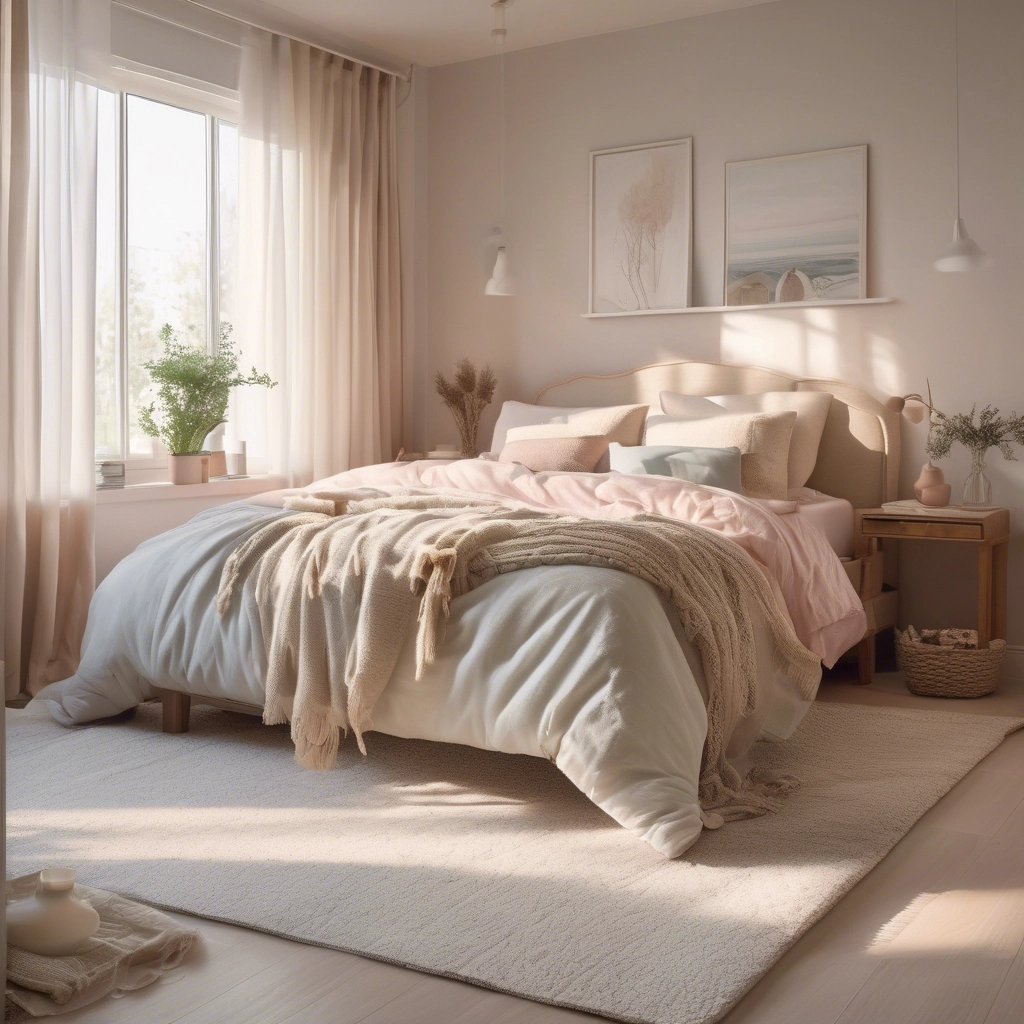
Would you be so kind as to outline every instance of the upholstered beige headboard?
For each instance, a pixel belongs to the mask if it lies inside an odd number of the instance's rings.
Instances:
[[[534,399],[536,404],[572,407],[645,403],[658,410],[660,391],[667,390],[698,396],[726,394],[753,394],[770,391],[811,391],[832,393],[833,400],[820,445],[817,462],[807,485],[825,493],[849,500],[855,508],[877,507],[884,501],[896,500],[900,451],[899,416],[861,388],[843,382],[814,378],[795,378],[777,371],[754,366],[692,361],[679,361],[649,365],[610,375],[582,375],[544,387]]]

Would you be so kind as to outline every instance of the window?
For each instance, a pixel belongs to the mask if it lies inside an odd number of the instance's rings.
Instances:
[[[96,459],[126,459],[130,468],[161,467],[161,454],[138,426],[139,409],[151,400],[149,377],[144,364],[161,353],[160,330],[165,323],[198,345],[215,346],[220,323],[233,317],[234,237],[237,218],[238,136],[236,125],[215,115],[126,91],[102,91],[98,119],[96,366]]]

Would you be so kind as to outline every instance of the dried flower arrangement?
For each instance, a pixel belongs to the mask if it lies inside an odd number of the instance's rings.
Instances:
[[[938,421],[939,412],[934,406],[930,384],[930,379],[926,378],[927,398],[918,393],[912,393],[899,397],[894,397],[887,402],[887,406],[894,411],[903,414],[908,421],[915,424],[921,423],[927,412],[929,425],[929,439],[932,430]]]
[[[453,380],[449,381],[440,370],[435,377],[436,390],[452,413],[460,433],[462,457],[473,458],[478,455],[477,438],[480,413],[492,401],[497,382],[493,372],[489,366],[485,366],[479,373],[467,357],[456,363],[456,370]]]
[[[945,505],[949,497],[939,500],[924,493],[937,487],[949,488],[942,481],[942,471],[931,465],[931,460],[940,460],[947,457],[955,443],[961,444],[972,453],[972,469],[965,483],[962,502],[966,505],[988,505],[991,501],[991,484],[984,472],[986,452],[993,447],[998,447],[1006,460],[1016,461],[1013,444],[1024,444],[1024,417],[1014,413],[1009,417],[1001,417],[997,408],[988,405],[978,414],[974,406],[969,414],[959,413],[949,416],[934,407],[930,385],[927,381],[927,397],[915,393],[891,399],[886,405],[895,411],[903,413],[911,422],[920,423],[927,412],[929,427],[925,448],[929,460],[915,485],[915,492],[919,500],[928,505]]]
[[[948,417],[935,409],[933,426],[926,445],[926,451],[932,459],[941,459],[947,457],[954,443],[960,443],[977,457],[982,456],[992,447],[998,447],[1006,460],[1016,461],[1012,446],[1014,443],[1024,445],[1024,417],[1015,413],[1007,418],[1001,417],[997,408],[986,406],[975,421],[976,407],[972,407],[971,414],[958,413]]]

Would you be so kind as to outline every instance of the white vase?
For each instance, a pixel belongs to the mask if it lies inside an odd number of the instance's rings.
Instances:
[[[226,459],[226,471],[228,476],[246,476],[247,470],[246,441],[237,438],[225,437]]]
[[[172,484],[192,484],[205,483],[209,481],[209,472],[210,458],[209,454],[199,453],[201,454],[168,455],[169,479]]]
[[[35,894],[27,899],[8,905],[6,910],[7,940],[9,944],[40,955],[51,956],[67,956],[76,952],[99,928],[100,918],[95,909],[74,897],[75,871],[67,868],[49,868],[40,872]]]

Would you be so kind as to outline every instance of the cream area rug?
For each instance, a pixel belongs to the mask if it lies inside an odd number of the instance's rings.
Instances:
[[[258,719],[200,708],[193,711],[190,734],[162,735],[156,706],[143,706],[131,721],[64,729],[33,708],[8,713],[8,873],[20,876],[47,864],[74,866],[81,882],[193,914],[236,923],[627,1021],[688,1024],[714,1021],[907,832],[917,818],[1022,721],[942,712],[815,704],[791,742],[756,746],[757,765],[787,770],[803,781],[781,812],[706,833],[683,858],[669,862],[603,815],[547,761],[372,734],[365,759],[351,742],[343,745],[336,769],[317,774],[296,765],[285,727],[264,727]]]

